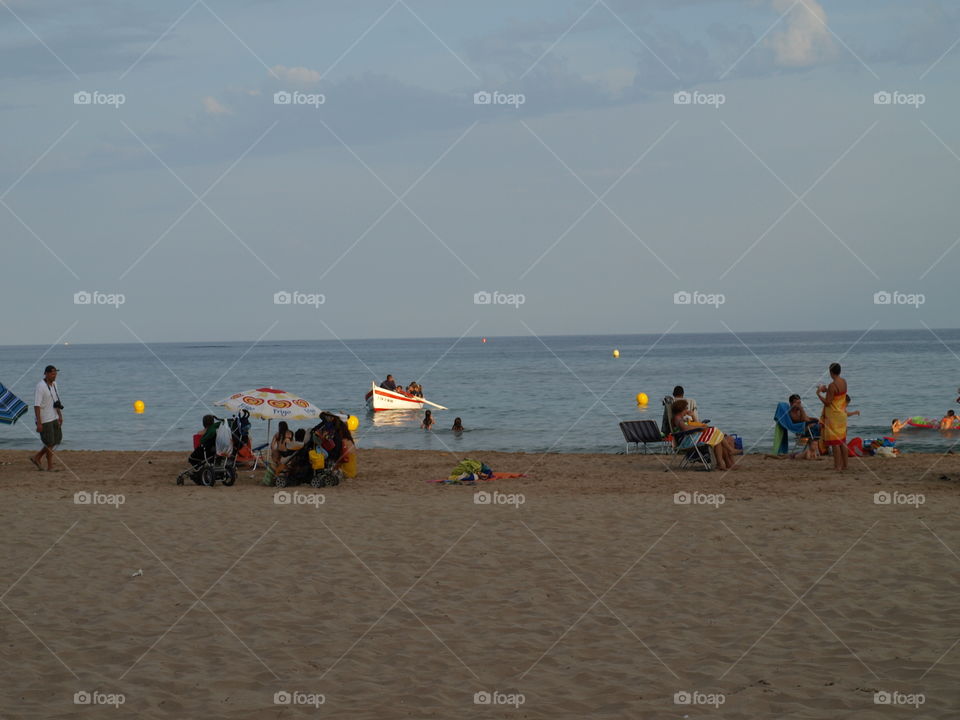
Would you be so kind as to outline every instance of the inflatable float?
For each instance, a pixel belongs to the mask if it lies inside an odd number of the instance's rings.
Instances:
[[[923,429],[941,429],[941,420],[934,418],[928,418],[920,416],[909,418],[906,422],[909,427]],[[954,419],[952,426],[942,429],[960,429],[960,415]]]

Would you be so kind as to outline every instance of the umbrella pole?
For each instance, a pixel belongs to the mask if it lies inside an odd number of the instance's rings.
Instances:
[[[271,426],[272,418],[268,418],[268,422],[267,433],[266,441],[268,445],[270,444],[271,440],[270,430]]]

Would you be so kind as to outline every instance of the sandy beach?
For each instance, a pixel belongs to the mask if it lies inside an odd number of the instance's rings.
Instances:
[[[669,456],[474,454],[496,470],[529,473],[527,478],[484,483],[482,487],[432,485],[425,480],[445,476],[458,459],[444,452],[361,450],[360,477],[332,489],[291,488],[281,503],[247,471],[233,488],[175,487],[174,480],[185,461],[182,453],[63,452],[69,472],[35,472],[22,451],[1,453],[3,606],[0,716],[18,718],[146,717],[269,718],[291,717],[410,718],[492,717],[823,718],[951,717],[960,703],[960,620],[959,457],[933,454],[855,461],[844,478],[833,475],[827,462],[803,463],[749,456],[730,474],[677,471]]]

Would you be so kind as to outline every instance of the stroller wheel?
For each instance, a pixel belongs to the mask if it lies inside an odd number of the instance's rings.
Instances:
[[[214,468],[208,467],[204,468],[201,474],[201,481],[204,486],[213,487],[216,481],[216,476]]]
[[[237,474],[235,468],[231,467],[227,468],[225,477],[222,482],[224,486],[233,486],[237,478]]]
[[[315,473],[311,480],[311,486],[315,488],[321,488],[326,486],[326,482],[322,471],[317,471],[319,472]]]
[[[287,474],[276,475],[274,482],[275,486],[279,488],[283,488],[287,486]]]
[[[180,486],[184,485],[186,475],[188,475],[190,471],[185,471],[180,473],[176,479],[176,485]]]
[[[331,486],[339,486],[342,476],[341,472],[338,470],[333,470],[328,484]]]

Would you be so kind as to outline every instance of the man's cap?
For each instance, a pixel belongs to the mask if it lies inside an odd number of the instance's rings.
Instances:
[[[46,365],[44,372],[45,374],[54,371],[59,371],[56,367],[52,365],[48,365],[47,367]]]

